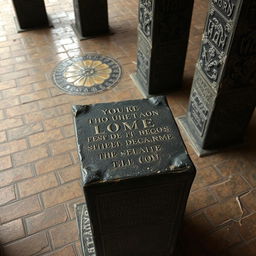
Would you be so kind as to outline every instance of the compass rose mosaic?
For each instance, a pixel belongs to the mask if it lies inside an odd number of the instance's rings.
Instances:
[[[108,89],[114,85],[118,82],[121,76],[121,67],[117,61],[110,57],[97,54],[88,54],[82,57],[76,57],[69,59],[63,61],[58,64],[53,73],[53,80],[56,86],[67,93],[74,95],[84,95],[97,93]]]

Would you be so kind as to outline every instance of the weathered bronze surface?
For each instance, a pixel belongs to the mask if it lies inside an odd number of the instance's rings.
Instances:
[[[110,103],[105,103],[86,106],[74,106],[76,132],[84,189],[92,230],[96,253],[97,255],[116,256],[129,256],[134,255],[138,256],[151,255],[158,256],[172,255],[175,247],[178,232],[180,228],[188,195],[195,173],[195,169],[188,155],[171,112],[164,97],[155,97],[149,99]],[[81,228],[81,239],[85,248],[84,252],[89,252],[83,232],[87,229],[79,224]],[[92,253],[84,255],[96,255]]]
[[[108,15],[108,9],[107,0],[73,0],[73,3],[75,15],[75,23],[73,27],[76,33],[81,40],[109,32]]]
[[[137,56],[137,73],[132,75],[132,77],[136,84],[145,96],[152,94],[164,94],[180,88],[182,84],[183,73],[188,40],[193,4],[194,0],[140,0],[139,5],[138,45]]]
[[[202,149],[213,150],[223,147],[241,143],[243,140],[247,126],[256,105],[256,2],[253,0],[244,1],[240,0],[211,0],[207,19],[199,59],[197,64],[186,118],[182,120],[184,127],[198,149],[198,154],[202,154]]]
[[[46,11],[45,6],[44,0],[12,0],[15,11],[17,17],[17,21],[18,31],[29,29],[49,26],[49,23]]]

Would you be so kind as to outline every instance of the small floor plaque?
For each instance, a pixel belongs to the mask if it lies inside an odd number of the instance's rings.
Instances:
[[[82,57],[77,57],[65,60],[59,63],[55,69],[53,73],[53,80],[55,85],[60,89],[70,94],[77,95],[81,95],[94,94],[108,89],[115,85],[119,80],[121,76],[121,67],[117,61],[112,58],[98,54],[92,53],[86,55]]]
[[[179,230],[180,230],[187,199],[195,173],[195,169],[188,155],[169,107],[164,97],[155,97],[147,99],[110,103],[104,103],[85,106],[77,105],[73,107],[79,156],[81,161],[81,169],[87,208],[78,209],[78,222],[85,255],[90,248],[87,243],[91,238],[83,234],[85,228],[80,229],[82,221],[91,224],[92,235],[97,255],[114,256],[129,256],[133,255],[140,256],[173,256]]]

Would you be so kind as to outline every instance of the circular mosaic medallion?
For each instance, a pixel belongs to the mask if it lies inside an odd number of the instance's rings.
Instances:
[[[103,91],[111,87],[118,82],[121,76],[121,67],[117,61],[107,56],[96,54],[88,54],[82,57],[76,57],[69,59],[63,61],[58,64],[53,73],[53,80],[57,87],[66,92],[70,94],[77,95],[84,95],[96,93]]]

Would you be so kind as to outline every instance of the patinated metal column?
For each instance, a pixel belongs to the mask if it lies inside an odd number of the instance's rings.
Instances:
[[[181,119],[182,124],[190,138],[198,154],[201,155],[207,154],[214,150],[227,146],[242,143],[244,138],[245,132],[256,104],[256,0],[211,0],[204,33],[198,62],[197,63],[189,104],[187,116]]]
[[[139,100],[110,103],[104,103],[86,106],[74,106],[76,134],[81,165],[82,177],[86,203],[77,206],[77,218],[83,252],[85,256],[129,256],[133,255],[140,256],[152,255],[157,256],[174,256],[178,234],[181,228],[186,204],[191,185],[195,175],[195,168],[188,155],[171,112],[165,99],[162,97]]]
[[[47,27],[50,25],[49,22],[46,11],[44,0],[12,0],[16,15],[15,20],[18,32],[22,32],[23,31],[41,27]]]
[[[109,32],[108,15],[108,7],[107,0],[73,0],[74,9],[75,15],[75,22],[72,26],[77,35],[81,40],[84,39],[100,35]]]
[[[194,0],[140,0],[139,5],[139,15],[137,57],[137,69],[136,73],[132,75],[134,81],[144,96],[147,96],[151,94],[165,94],[180,88],[182,85],[184,66],[187,48],[193,5]]]

